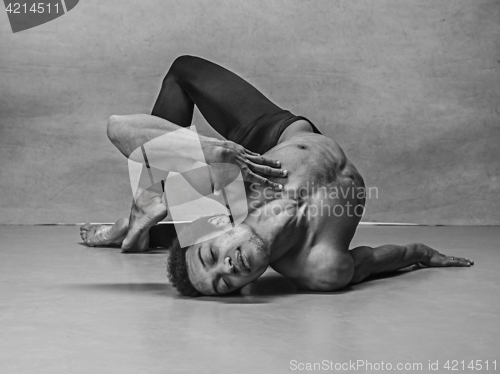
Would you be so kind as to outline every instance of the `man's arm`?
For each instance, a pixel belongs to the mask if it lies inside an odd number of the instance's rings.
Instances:
[[[284,177],[279,161],[270,159],[250,151],[240,145],[228,140],[222,140],[205,136],[187,131],[176,131],[186,129],[164,119],[155,116],[144,114],[132,114],[134,115],[111,116],[108,122],[107,132],[109,138],[125,157],[129,158],[134,152],[140,153],[140,147],[148,142],[147,149],[158,157],[182,159],[187,161],[192,160],[199,161],[199,157],[193,157],[192,137],[196,136],[201,146],[206,163],[211,164],[231,164],[239,166],[245,181],[256,183],[277,189],[281,189],[280,184],[269,181],[266,177]],[[181,134],[169,137],[165,135],[170,133]],[[217,186],[219,190],[223,186]]]
[[[447,256],[425,245],[417,243],[402,246],[398,245],[385,245],[375,248],[364,246],[355,248],[350,251],[352,257],[354,261],[354,274],[351,280],[350,284],[358,283],[370,276],[375,274],[391,272],[416,264],[432,267],[439,267],[443,266],[454,267],[467,267],[475,263],[465,258]]]

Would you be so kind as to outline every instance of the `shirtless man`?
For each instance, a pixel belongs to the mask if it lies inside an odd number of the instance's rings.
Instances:
[[[222,140],[199,135],[206,163],[232,163],[240,168],[246,183],[249,213],[245,221],[228,231],[229,216],[200,218],[196,224],[209,225],[214,230],[221,229],[221,234],[208,240],[198,239],[196,244],[181,248],[177,242],[170,252],[168,267],[171,283],[184,296],[227,294],[239,289],[260,277],[269,266],[292,281],[300,289],[315,291],[333,291],[359,282],[373,274],[394,271],[415,264],[427,266],[471,266],[473,262],[465,258],[447,256],[423,244],[385,245],[375,248],[364,246],[348,249],[361,217],[365,203],[363,178],[336,142],[322,135],[311,122],[278,107],[243,79],[218,65],[197,57],[183,56],[176,59],[165,78],[151,115],[112,116],[108,124],[108,137],[126,157],[143,144],[168,132],[191,125],[194,104],[214,129],[227,140]],[[143,193],[133,204],[130,219],[122,218],[111,227],[85,224],[81,229],[82,240],[89,246],[120,245],[124,252],[146,251],[151,246],[149,229],[167,216],[167,208],[162,191],[152,189]]]

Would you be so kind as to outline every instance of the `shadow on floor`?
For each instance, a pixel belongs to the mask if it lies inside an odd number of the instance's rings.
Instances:
[[[257,282],[251,283],[244,287],[240,291],[224,296],[219,296],[215,297],[211,296],[204,296],[199,298],[200,301],[217,302],[227,304],[261,304],[268,303],[279,297],[286,297],[297,293],[297,289],[290,280],[278,274],[274,273],[275,274],[267,274],[259,278]]]
[[[70,284],[65,286],[70,288],[90,290],[100,292],[127,293],[155,294],[162,296],[171,296],[175,295],[174,289],[167,283],[94,283],[92,284]]]
[[[374,281],[385,279],[398,277],[404,275],[405,273],[413,271],[419,269],[419,267],[409,267],[395,272],[375,275],[369,277],[357,284],[353,285],[349,285],[343,288],[336,291],[322,292],[297,290],[296,293],[300,294],[323,295],[337,295],[344,294],[349,292],[353,292],[362,288],[374,286],[370,283]]]
[[[113,250],[118,253],[125,255],[129,255],[138,254],[142,255],[153,254],[166,254],[170,251],[166,248],[155,248],[142,252],[121,252],[121,248],[117,246],[94,246],[92,247],[80,242],[75,243],[86,248],[91,249],[98,249]]]
[[[348,286],[340,290],[332,292],[323,292],[301,291],[289,280],[280,274],[267,274],[254,283],[248,285],[238,292],[224,296],[203,296],[195,299],[200,301],[217,302],[227,304],[262,304],[271,302],[275,299],[284,297],[288,297],[296,294],[305,295],[310,294],[332,296],[354,291],[361,288],[375,280],[398,277],[412,271],[419,269],[419,267],[409,267],[409,268],[392,273],[378,275],[369,277],[358,285]],[[167,283],[96,283],[92,284],[70,284],[65,286],[71,288],[91,290],[100,292],[154,294],[160,296],[184,297],[178,296],[172,286]]]

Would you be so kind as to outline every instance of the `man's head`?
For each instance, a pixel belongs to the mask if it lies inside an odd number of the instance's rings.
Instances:
[[[209,226],[214,230],[220,231],[221,235],[211,239],[203,241],[203,237],[199,238],[199,243],[181,249],[177,240],[171,251],[168,263],[169,278],[174,287],[184,296],[196,296],[196,294],[213,295],[230,293],[241,288],[256,279],[263,274],[269,264],[270,256],[270,250],[249,225],[243,223],[228,231],[227,229],[231,224],[229,216],[223,216],[204,217],[192,223],[187,229],[191,232],[204,232],[198,228]]]

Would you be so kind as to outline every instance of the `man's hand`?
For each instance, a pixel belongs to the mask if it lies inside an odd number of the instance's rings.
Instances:
[[[281,169],[281,165],[279,161],[270,159],[248,150],[238,144],[231,141],[225,141],[213,140],[208,142],[202,142],[202,146],[205,157],[208,164],[219,165],[218,167],[212,168],[214,172],[215,178],[214,185],[215,191],[219,191],[226,183],[225,182],[231,178],[226,174],[231,174],[229,170],[225,170],[221,165],[226,164],[230,164],[238,166],[242,173],[243,179],[248,182],[256,183],[276,189],[282,189],[282,185],[271,181],[265,177],[279,177],[283,178],[287,176],[287,172]]]
[[[436,250],[422,244],[418,244],[419,250],[424,251],[425,255],[425,260],[418,262],[422,265],[430,267],[468,267],[474,264],[474,262],[466,258],[457,257],[453,256],[448,256],[439,252]]]

